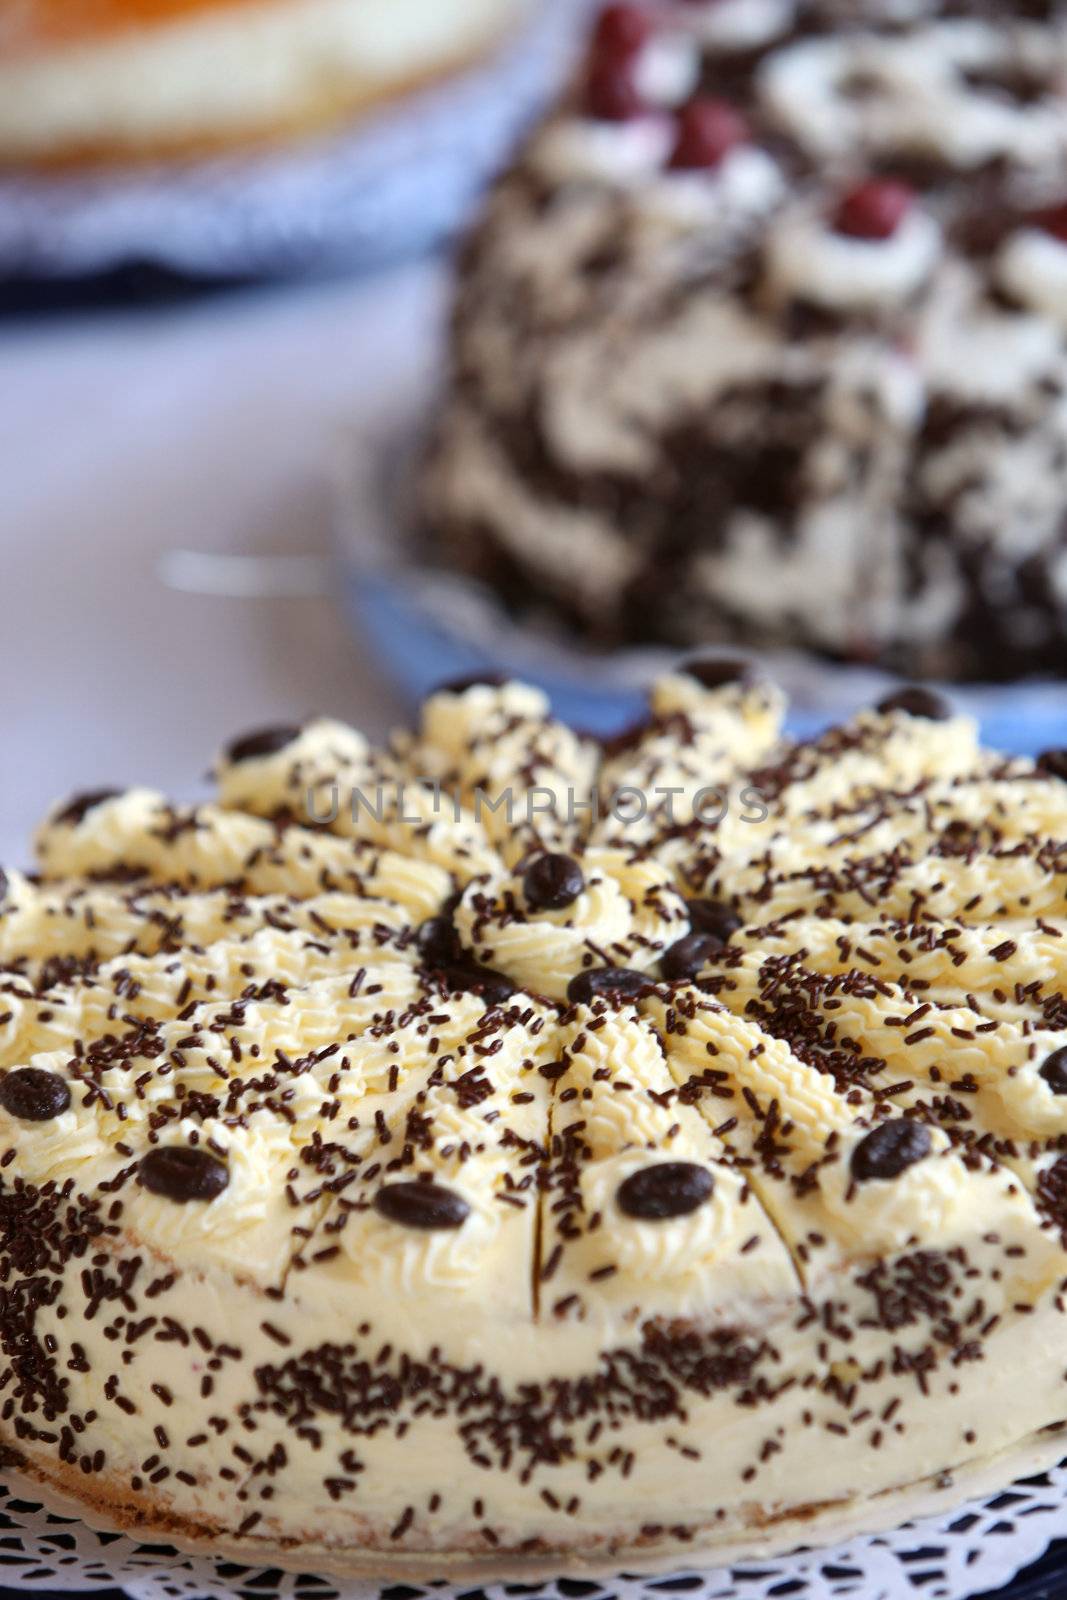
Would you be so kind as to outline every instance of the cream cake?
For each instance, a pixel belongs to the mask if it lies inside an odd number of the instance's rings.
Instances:
[[[461,260],[447,383],[424,488],[428,549],[485,582],[519,613],[546,614],[592,641],[801,648],[930,677],[997,678],[1067,670],[1067,13],[1063,0],[861,0],[653,0],[605,8],[575,79],[494,188]]]
[[[332,125],[474,60],[518,20],[526,0],[0,0],[0,164],[65,164],[196,153],[221,146],[275,139]]]
[[[782,738],[780,694],[738,663],[701,659],[658,681],[642,725],[603,745],[554,720],[541,692],[514,682],[457,682],[426,701],[417,727],[376,748],[351,727],[321,719],[239,738],[219,759],[214,802],[177,806],[150,789],[87,793],[56,807],[37,836],[37,871],[0,875],[0,1425],[7,1464],[112,1524],[338,1569],[427,1575],[640,1559],[681,1560],[805,1532],[811,1517],[873,1517],[885,1495],[982,1465],[1067,1425],[1067,750],[1010,760],[980,748],[973,724],[928,690],[906,690],[808,744]]]

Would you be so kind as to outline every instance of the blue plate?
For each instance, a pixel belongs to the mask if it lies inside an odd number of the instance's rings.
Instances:
[[[605,654],[580,645],[548,617],[516,620],[483,585],[426,563],[413,532],[418,522],[413,490],[426,431],[425,398],[439,384],[432,359],[402,375],[380,428],[344,445],[336,486],[338,539],[342,593],[353,626],[371,643],[386,671],[414,705],[442,682],[478,671],[499,672],[543,686],[560,718],[594,733],[613,733],[643,713],[648,683],[677,664],[680,653],[651,647]],[[1043,749],[1067,746],[1067,681],[983,686],[936,685],[962,711],[977,718],[988,746],[1013,754],[1034,754]],[[805,738],[879,700],[900,681],[874,668],[838,665],[801,652],[763,653],[762,664],[790,697],[789,731]]]
[[[345,592],[351,619],[408,699],[416,704],[443,681],[478,671],[504,672],[538,684],[551,696],[555,712],[566,721],[595,733],[614,732],[639,716],[645,707],[644,685],[679,658],[664,651],[629,651],[614,657],[586,654],[533,627],[522,627],[505,617],[491,597],[461,579],[415,567],[406,573],[354,562],[347,568]],[[941,686],[959,708],[979,719],[986,744],[1016,755],[1067,744],[1067,684],[1026,684],[1015,686]],[[783,655],[765,660],[769,671],[791,695],[790,732],[807,737],[885,694],[895,682],[883,674]]]

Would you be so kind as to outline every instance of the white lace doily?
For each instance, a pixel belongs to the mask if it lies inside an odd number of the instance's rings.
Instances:
[[[453,229],[561,71],[587,0],[539,0],[531,24],[486,67],[404,101],[333,139],[311,141],[292,150],[111,170],[87,174],[0,177],[0,272],[45,277],[97,274],[132,261],[157,263],[188,274],[216,277],[253,276],[376,264],[432,244]]]
[[[909,1522],[892,1532],[859,1536],[835,1546],[735,1565],[712,1572],[681,1571],[668,1576],[565,1579],[535,1584],[390,1585],[352,1584],[179,1554],[163,1545],[142,1545],[127,1536],[93,1532],[79,1522],[47,1513],[0,1483],[0,1583],[28,1593],[44,1588],[83,1593],[114,1584],[134,1600],[476,1600],[686,1600],[845,1600],[897,1600],[920,1595],[926,1600],[962,1600],[1003,1586],[1067,1532],[1067,1464],[1019,1480],[1006,1490]]]

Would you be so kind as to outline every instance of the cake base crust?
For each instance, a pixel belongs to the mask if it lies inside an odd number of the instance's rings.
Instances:
[[[79,1472],[41,1472],[1,1438],[0,1447],[16,1465],[3,1464],[3,1479],[12,1490],[53,1514],[78,1519],[97,1532],[166,1538],[181,1553],[340,1579],[379,1579],[384,1582],[538,1582],[561,1578],[608,1578],[622,1571],[637,1575],[664,1575],[676,1570],[725,1567],[737,1562],[772,1559],[802,1547],[829,1547],[860,1536],[880,1533],[1003,1490],[1021,1478],[1049,1470],[1062,1460],[1067,1447],[1062,1427],[1035,1433],[1016,1447],[945,1473],[853,1503],[818,1506],[744,1530],[696,1529],[691,1542],[657,1543],[655,1554],[625,1540],[580,1554],[417,1552],[392,1553],[371,1547],[353,1548],[242,1538],[177,1518],[160,1508],[149,1518],[142,1509],[110,1502],[105,1494],[106,1478],[94,1478],[91,1499]]]

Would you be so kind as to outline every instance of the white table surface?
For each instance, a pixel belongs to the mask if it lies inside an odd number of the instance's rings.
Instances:
[[[387,405],[391,383],[432,339],[440,306],[440,272],[423,264],[380,279],[262,290],[164,309],[50,319],[0,328],[0,862],[27,864],[31,829],[54,799],[78,790],[143,782],[183,798],[195,794],[217,746],[234,732],[323,710],[380,734],[403,711],[329,597],[239,600],[172,592],[159,581],[159,560],[176,547],[228,553],[330,554],[332,535],[330,469],[340,436]]]

